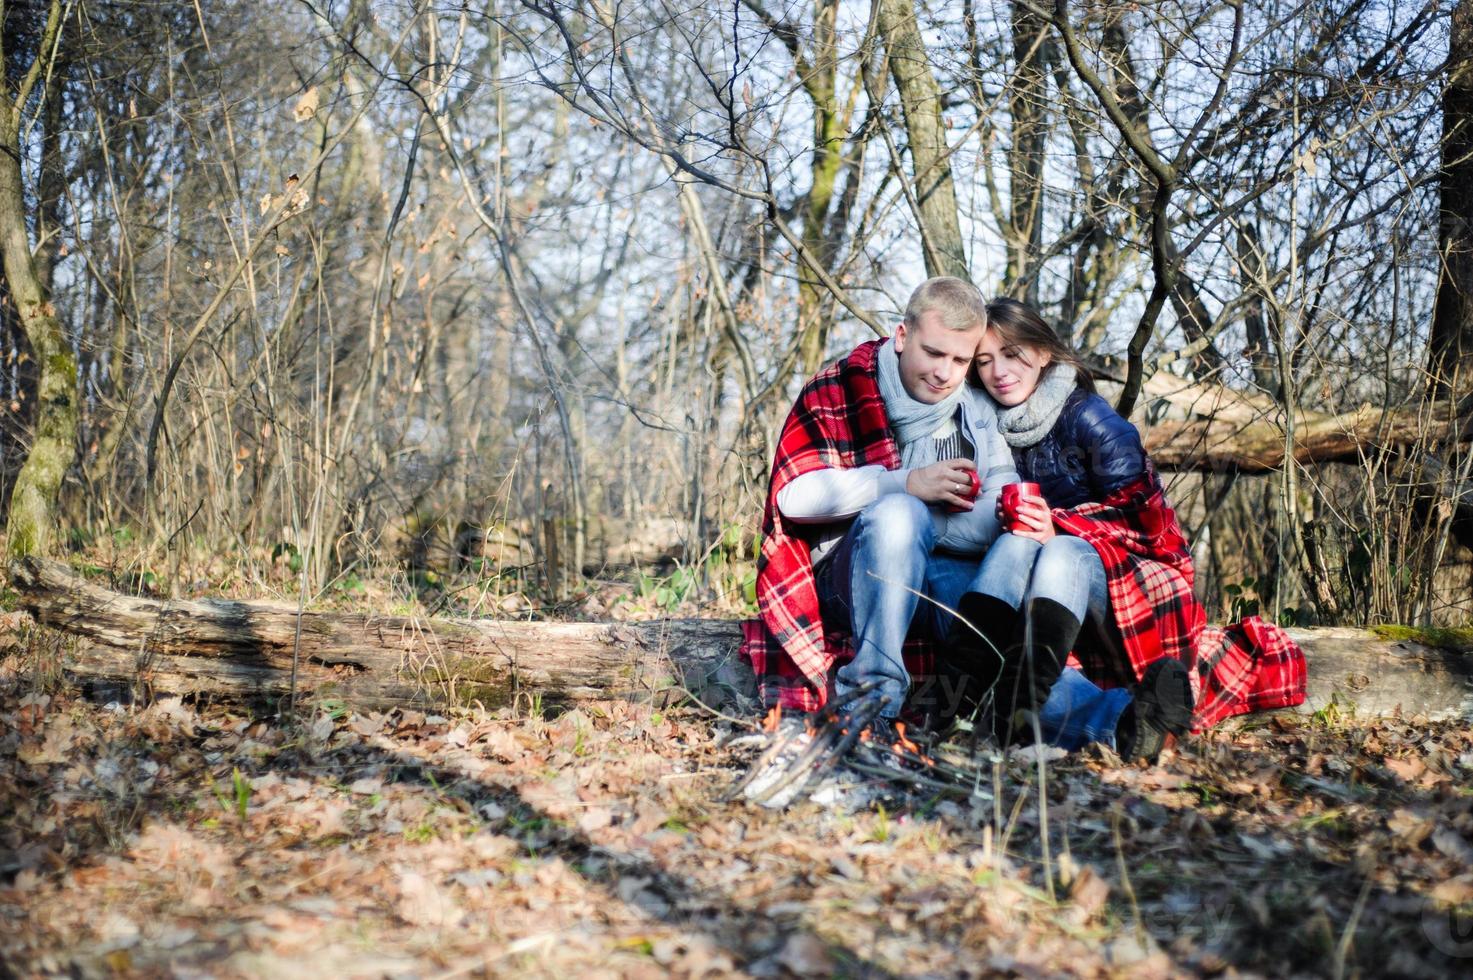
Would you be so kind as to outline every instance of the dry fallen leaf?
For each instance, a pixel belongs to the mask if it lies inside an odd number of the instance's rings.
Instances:
[[[76,735],[72,721],[66,715],[52,715],[47,724],[43,741],[22,744],[17,751],[17,756],[21,761],[31,765],[63,764],[69,761],[67,754]]]
[[[826,945],[817,937],[810,933],[803,932],[790,935],[776,957],[776,962],[799,977],[820,976],[833,976],[835,963]]]
[[[578,820],[578,827],[584,834],[590,834],[603,829],[611,825],[613,821],[612,811],[606,807],[593,807],[586,811]]]
[[[312,724],[310,730],[311,738],[319,742],[326,741],[333,733],[335,725],[334,719],[328,714],[321,714]]]
[[[311,807],[299,811],[300,815],[308,817],[315,823],[313,836],[317,838],[347,834],[349,829],[345,822],[345,818],[352,808],[346,801],[329,800],[315,802]]]
[[[1408,848],[1418,847],[1432,832],[1435,826],[1433,821],[1424,816],[1407,809],[1403,808],[1395,811],[1387,820],[1388,829]]]
[[[1402,780],[1406,782],[1413,782],[1426,771],[1426,764],[1418,758],[1398,759],[1386,759],[1385,767]]]
[[[294,108],[294,116],[297,121],[304,121],[313,117],[319,108],[318,88],[314,86],[309,88],[298,100]]]
[[[1069,887],[1070,897],[1081,912],[1086,920],[1094,917],[1104,906],[1109,897],[1110,886],[1091,866],[1085,865],[1075,876]]]
[[[453,901],[447,893],[426,877],[415,872],[407,872],[398,880],[399,900],[395,908],[400,917],[411,924],[420,926],[439,927],[452,925],[457,910]]]
[[[1447,905],[1462,905],[1473,900],[1473,875],[1467,874],[1438,883],[1433,887],[1431,894],[1434,899]]]

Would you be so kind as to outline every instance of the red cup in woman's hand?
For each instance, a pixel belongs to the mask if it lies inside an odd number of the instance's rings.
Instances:
[[[980,492],[981,482],[980,476],[976,470],[967,470],[968,484],[956,493],[968,500],[974,501]],[[954,504],[948,504],[946,509],[954,514],[968,509]]]
[[[1006,485],[1000,491],[999,504],[1002,514],[1005,529],[1010,530],[1017,520],[1019,506],[1023,497],[1042,497],[1041,488],[1039,484],[1031,482],[1020,482]]]

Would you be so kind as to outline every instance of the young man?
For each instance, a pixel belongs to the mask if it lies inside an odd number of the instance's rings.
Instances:
[[[1010,451],[1000,436],[990,399],[966,380],[985,325],[986,303],[975,287],[959,278],[928,279],[913,293],[892,339],[866,342],[813,378],[803,389],[781,432],[765,510],[757,589],[760,619],[746,623],[744,650],[756,673],[765,705],[808,711],[824,705],[830,694],[830,668],[850,648],[854,656],[832,677],[832,694],[843,697],[872,684],[874,690],[847,706],[851,714],[878,715],[872,731],[885,738],[910,692],[912,673],[934,677],[928,641],[944,640],[955,619],[949,611],[977,578],[981,554],[998,533],[995,511],[999,488],[1017,479]],[[917,694],[918,709],[954,713],[961,692],[933,685]]]

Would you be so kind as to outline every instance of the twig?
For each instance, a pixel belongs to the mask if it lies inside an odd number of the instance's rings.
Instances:
[[[1335,980],[1340,980],[1344,977],[1346,962],[1353,940],[1356,927],[1365,907],[1373,882],[1372,876],[1367,875],[1336,946],[1332,974]]]
[[[1117,865],[1122,887],[1131,909],[1138,941],[1142,950],[1146,949],[1149,941],[1144,926],[1137,898],[1130,880],[1123,852],[1123,844],[1120,832],[1120,808],[1112,808],[1112,832],[1115,845]]]

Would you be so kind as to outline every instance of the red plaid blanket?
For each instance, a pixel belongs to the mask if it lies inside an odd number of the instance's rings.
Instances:
[[[1197,699],[1192,731],[1200,732],[1230,717],[1256,711],[1271,710],[1302,704],[1306,697],[1307,667],[1305,655],[1280,627],[1252,615],[1238,623],[1204,628],[1198,644],[1197,670],[1194,677]]]
[[[1150,663],[1164,656],[1176,657],[1190,668],[1195,662],[1196,643],[1205,623],[1205,612],[1192,594],[1194,574],[1189,547],[1153,467],[1149,463],[1143,476],[1099,502],[1087,502],[1072,508],[1057,508],[1052,512],[1057,529],[1088,541],[1100,555],[1106,574],[1111,608],[1126,657],[1124,661],[1099,648],[1076,651],[1082,671],[1095,683],[1110,687],[1136,683]]]
[[[1205,627],[1205,614],[1192,592],[1193,576],[1189,548],[1153,468],[1148,465],[1146,475],[1103,501],[1054,511],[1056,527],[1090,541],[1100,555],[1106,569],[1111,606],[1126,656],[1125,662],[1101,649],[1080,648],[1071,660],[1094,682],[1108,688],[1136,682],[1149,663],[1164,656],[1176,657],[1189,667],[1197,702],[1192,730],[1200,732],[1231,716],[1303,703],[1308,668],[1302,650],[1278,627],[1254,617],[1226,626]]]
[[[883,341],[863,342],[847,356],[824,369],[806,384],[783,426],[777,445],[762,522],[762,543],[758,563],[757,596],[760,618],[743,623],[742,655],[752,664],[764,705],[804,711],[815,710],[827,701],[832,668],[839,659],[852,656],[845,634],[825,633],[820,617],[808,536],[818,529],[788,522],[776,507],[776,495],[791,480],[812,470],[878,465],[894,470],[900,466],[899,450],[889,426],[877,380],[876,355]],[[929,645],[913,641],[905,648],[905,660],[913,676],[929,674],[933,665]]]

